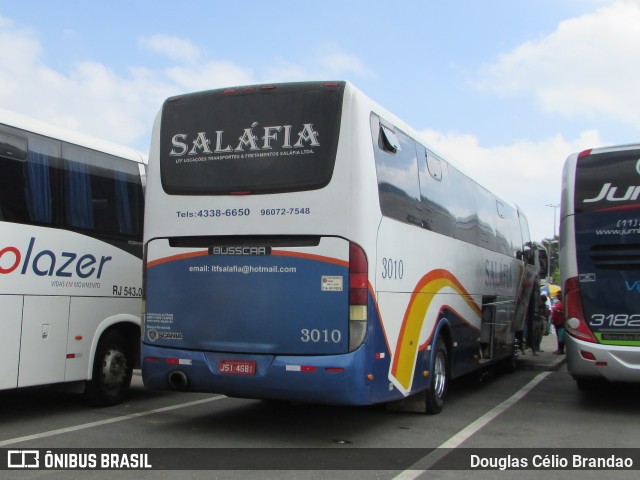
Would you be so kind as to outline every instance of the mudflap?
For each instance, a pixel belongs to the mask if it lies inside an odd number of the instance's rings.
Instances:
[[[402,399],[388,402],[385,404],[387,411],[396,412],[423,413],[427,413],[427,390],[423,390]]]

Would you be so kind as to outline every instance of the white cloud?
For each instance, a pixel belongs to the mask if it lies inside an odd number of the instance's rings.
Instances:
[[[234,86],[252,84],[257,83],[254,76],[252,68],[244,68],[229,61],[209,61],[196,65],[183,65],[171,67],[165,70],[166,77],[174,84],[179,87],[180,92],[198,91],[229,86]]]
[[[346,52],[335,50],[322,54],[318,59],[318,64],[331,75],[335,75],[340,77],[346,73],[351,72],[363,77],[369,77],[373,76],[373,72],[369,69],[355,56]]]
[[[36,33],[7,19],[0,19],[0,107],[25,114],[61,126],[77,130],[123,144],[133,144],[146,134],[163,99],[171,90],[171,85],[156,79],[140,70],[132,70],[126,78],[118,75],[104,65],[90,61],[77,63],[70,72],[60,72],[47,65],[43,59],[44,49]]]
[[[202,53],[201,49],[190,41],[176,36],[158,34],[141,38],[139,41],[141,47],[160,53],[173,60],[191,63],[198,61],[202,57]]]
[[[13,81],[14,78],[26,76],[30,73],[37,73],[38,67],[38,60],[42,51],[41,46],[35,32],[29,29],[17,29],[12,21],[4,18],[0,17],[0,81],[3,88],[0,91],[0,100],[6,98],[10,98],[18,93],[21,86],[20,82]]]
[[[251,71],[230,62],[213,62],[205,61],[197,66],[194,62],[202,57],[201,51],[187,40],[164,36],[148,37],[142,41],[146,48],[151,48],[179,61],[178,66],[157,70],[141,67],[130,68],[124,75],[117,73],[104,64],[89,60],[76,63],[69,72],[58,71],[45,64],[43,47],[36,33],[7,19],[0,18],[0,106],[42,120],[123,144],[134,145],[143,150],[148,149],[148,140],[154,117],[164,100],[169,96],[182,92],[253,82]]]
[[[265,75],[265,81],[270,82],[302,81],[307,80],[335,80],[348,78],[352,76],[360,78],[375,78],[375,73],[365,65],[363,61],[355,55],[342,50],[337,45],[328,44],[317,48],[315,53],[311,55],[301,63],[297,63],[280,59],[272,62],[270,67]]]
[[[465,134],[428,130],[421,132],[425,140],[454,161],[466,173],[484,186],[512,204],[517,204],[528,217],[533,241],[551,237],[553,232],[553,214],[552,209],[544,207],[548,204],[559,205],[561,192],[561,175],[565,159],[572,153],[593,147],[602,146],[602,142],[597,131],[585,131],[576,139],[568,140],[559,135],[536,142],[524,140],[508,145],[488,147],[482,146],[477,137]]]
[[[525,43],[484,69],[475,83],[476,87],[502,94],[533,93],[545,110],[570,116],[588,116],[594,118],[602,115],[640,128],[640,91],[637,87],[637,80],[640,76],[640,27],[640,1],[618,1],[587,14],[561,22],[553,33],[538,40]]]
[[[36,32],[9,19],[0,17],[0,107],[109,140],[147,150],[153,119],[166,97],[180,93],[237,85],[322,78],[347,71],[365,75],[368,70],[356,57],[333,47],[311,61],[305,60],[302,64],[275,61],[258,74],[252,68],[229,60],[208,58],[205,51],[187,39],[168,35],[153,35],[139,39],[138,46],[156,52],[170,60],[164,67],[132,66],[125,73],[117,72],[107,65],[88,59],[77,63],[68,71],[57,70],[46,64],[45,49]],[[64,35],[76,35],[69,31],[63,31]]]

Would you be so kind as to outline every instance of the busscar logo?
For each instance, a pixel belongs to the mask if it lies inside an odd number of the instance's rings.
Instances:
[[[271,247],[259,246],[217,246],[209,248],[209,254],[214,255],[233,255],[256,256],[262,256],[271,254]]]
[[[24,469],[39,468],[40,464],[39,457],[40,454],[38,450],[8,450],[7,455],[7,467],[11,469]]]

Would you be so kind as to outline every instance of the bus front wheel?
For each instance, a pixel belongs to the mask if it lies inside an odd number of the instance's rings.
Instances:
[[[119,330],[112,330],[105,333],[99,341],[94,360],[92,379],[87,383],[84,394],[84,398],[89,404],[102,407],[115,405],[121,403],[127,395],[131,381],[133,369],[133,360],[134,352],[125,336]]]
[[[437,341],[434,355],[434,359],[430,383],[430,387],[427,391],[426,402],[426,412],[429,414],[437,414],[441,412],[443,408],[446,395],[448,389],[449,375],[449,369],[448,352],[444,340],[440,337]]]

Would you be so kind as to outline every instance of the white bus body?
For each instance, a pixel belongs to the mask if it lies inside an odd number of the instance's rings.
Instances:
[[[0,111],[0,310],[2,314],[2,334],[0,338],[0,389],[73,382],[86,382],[85,395],[93,404],[108,405],[120,402],[128,390],[132,369],[139,360],[138,350],[141,303],[141,233],[142,228],[144,167],[143,158],[136,151],[45,124],[7,111]]]
[[[524,261],[526,221],[515,209],[489,193],[419,141],[418,133],[346,82],[308,82],[218,90],[169,98],[156,120],[150,154],[145,219],[145,325],[143,333],[143,379],[148,387],[218,392],[241,397],[295,400],[340,404],[368,404],[403,399],[415,393],[426,393],[426,409],[439,412],[449,378],[513,357],[514,332],[521,329],[536,271]]]

